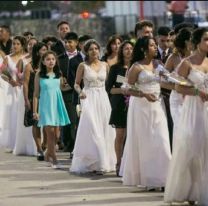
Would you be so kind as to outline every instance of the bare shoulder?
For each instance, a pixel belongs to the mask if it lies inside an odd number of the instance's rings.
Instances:
[[[81,62],[78,67],[79,70],[83,70],[85,65],[85,62]]]
[[[137,73],[138,71],[138,73],[143,70],[143,66],[137,62],[133,64],[132,65],[129,69],[129,72],[132,72]]]
[[[187,57],[182,60],[180,65],[184,66],[185,67],[191,67],[192,63],[192,56],[188,56],[190,57]]]
[[[30,71],[32,70],[32,66],[31,63],[27,63],[25,66],[25,71],[29,72]]]
[[[166,62],[168,61],[173,62],[177,59],[178,59],[178,55],[174,53],[172,53],[168,58]]]
[[[189,73],[191,68],[192,68],[191,65],[190,57],[188,57],[182,60],[182,61],[178,66],[178,73],[181,77],[182,76],[186,78],[187,77]]]
[[[37,71],[35,75],[36,78],[39,78],[40,76],[40,71]]]
[[[106,67],[109,67],[108,63],[104,61],[101,61],[101,64]]]
[[[178,58],[179,58],[177,54],[173,53],[168,57],[168,58],[165,64],[165,68],[171,72],[172,72],[177,65],[179,63],[180,63]]]
[[[101,61],[101,64],[104,69],[105,67],[105,69],[109,74],[110,68],[107,62]]]

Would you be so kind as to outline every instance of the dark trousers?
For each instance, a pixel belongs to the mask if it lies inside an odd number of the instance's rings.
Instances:
[[[164,96],[163,94],[163,98],[165,106],[167,118],[168,129],[169,131],[169,137],[171,150],[172,152],[172,148],[173,134],[173,122],[170,110],[169,97],[170,96]]]
[[[67,151],[72,152],[74,148],[76,133],[77,123],[77,119],[76,108],[73,103],[72,100],[73,93],[72,92],[68,92],[66,93],[62,93],[66,109],[70,120],[71,124],[67,125],[62,127],[62,137],[64,145],[67,150]]]

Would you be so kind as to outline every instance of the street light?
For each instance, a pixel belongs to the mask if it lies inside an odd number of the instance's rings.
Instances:
[[[21,1],[22,5],[25,6],[28,4],[28,1]]]

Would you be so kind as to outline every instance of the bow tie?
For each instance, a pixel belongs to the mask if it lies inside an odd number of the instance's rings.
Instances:
[[[67,55],[70,56],[75,56],[77,53],[77,51],[72,52],[68,52],[67,50]]]

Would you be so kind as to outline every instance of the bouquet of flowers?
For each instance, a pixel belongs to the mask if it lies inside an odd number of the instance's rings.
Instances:
[[[171,73],[161,65],[159,65],[156,70],[156,74],[161,77],[163,78],[159,80],[161,81],[165,81],[164,80],[168,82],[174,83],[179,85],[188,86],[193,86],[193,85],[189,80],[185,79],[182,77],[178,75],[174,72]]]
[[[12,77],[9,71],[7,70],[3,70],[1,74],[1,76],[5,81],[9,81],[13,78]]]
[[[125,95],[124,98],[126,99],[124,100],[127,108],[129,105],[130,96],[129,95]]]

